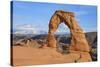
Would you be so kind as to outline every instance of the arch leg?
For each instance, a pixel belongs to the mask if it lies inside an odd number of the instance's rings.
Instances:
[[[54,34],[57,29],[59,24],[60,24],[60,20],[59,17],[55,16],[57,17],[52,18],[49,24],[49,29],[47,39],[47,46],[54,48],[58,47],[57,46],[57,42]]]

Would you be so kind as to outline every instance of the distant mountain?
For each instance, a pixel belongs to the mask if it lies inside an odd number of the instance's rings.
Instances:
[[[90,46],[93,47],[97,47],[97,44],[95,44],[94,46],[95,41],[97,43],[97,32],[87,32],[86,35],[86,37]]]
[[[31,38],[35,40],[40,39],[46,39],[47,38],[47,34],[41,33],[43,34],[13,34],[13,39],[16,40],[28,38]],[[55,39],[56,37],[57,41],[64,43],[65,43],[68,44],[66,43],[70,44],[70,40],[71,40],[70,34],[57,34],[56,36],[55,34]],[[90,46],[94,46],[93,44],[95,43],[93,42],[97,42],[97,32],[87,32],[86,35],[86,40],[87,38],[89,45],[90,43]],[[95,46],[95,47],[96,47],[97,46]]]

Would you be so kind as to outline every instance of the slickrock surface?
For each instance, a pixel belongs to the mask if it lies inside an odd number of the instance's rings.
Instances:
[[[63,63],[78,62],[87,62],[91,61],[91,59],[89,53],[85,52],[74,51],[70,51],[70,53],[68,54],[64,54],[64,55],[56,51],[56,49],[52,48],[36,48],[26,47],[14,46],[13,49],[13,65],[16,66],[22,65],[20,66],[24,65],[28,65],[41,64],[48,64]]]

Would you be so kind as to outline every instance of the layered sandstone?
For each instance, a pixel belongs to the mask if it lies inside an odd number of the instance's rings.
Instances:
[[[89,52],[90,50],[88,43],[85,36],[84,32],[78,24],[76,20],[73,12],[67,12],[59,10],[58,11],[57,10],[51,18],[49,25],[49,30],[48,34],[47,43],[49,47],[53,47],[53,48],[57,47],[56,38],[55,40],[54,34],[58,27],[60,23],[64,23],[67,27],[68,25],[69,30],[70,28],[71,39],[70,50],[81,51]]]

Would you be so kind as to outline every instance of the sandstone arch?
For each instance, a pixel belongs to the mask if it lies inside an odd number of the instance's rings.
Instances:
[[[55,48],[57,47],[57,43],[55,37],[54,38],[54,33],[57,29],[60,23],[64,23],[67,27],[68,25],[69,30],[70,28],[71,39],[70,50],[80,51],[84,51],[89,52],[90,50],[89,46],[84,33],[80,26],[78,24],[76,20],[73,12],[67,12],[60,10],[59,10],[54,13],[54,14],[51,18],[49,24],[49,28],[47,40],[47,46],[54,48]]]

